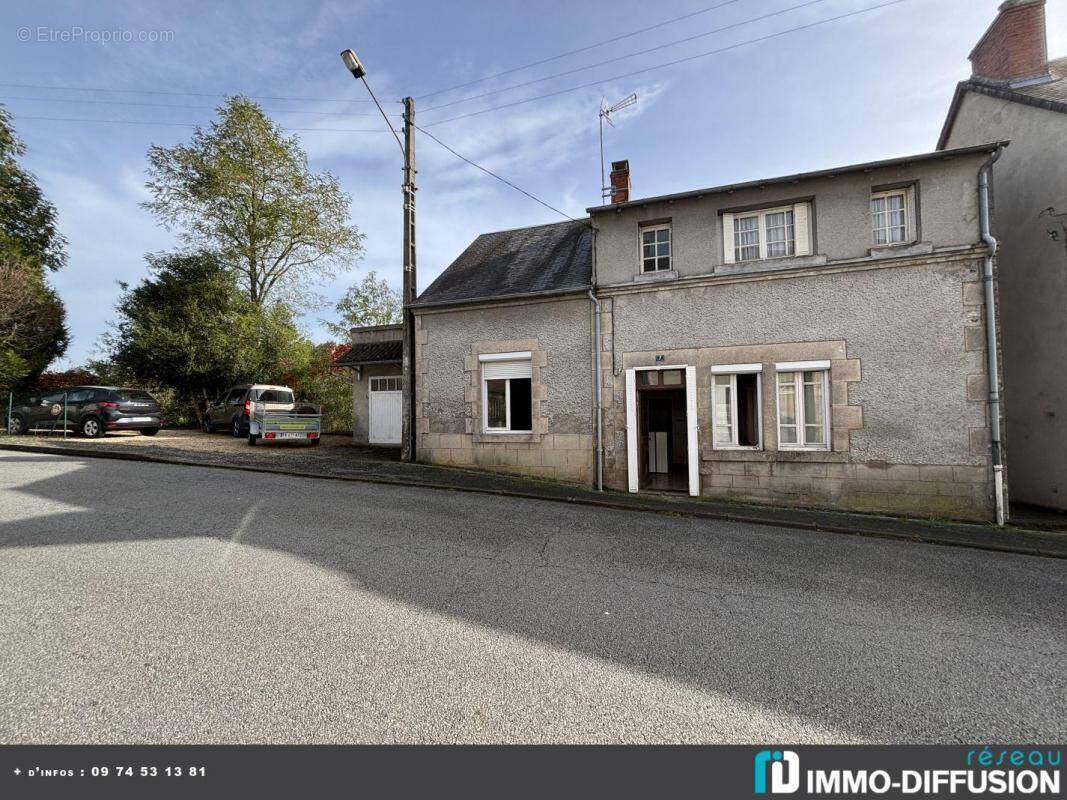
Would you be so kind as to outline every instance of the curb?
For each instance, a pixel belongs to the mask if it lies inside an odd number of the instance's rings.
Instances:
[[[0,443],[0,451],[21,452],[101,459],[108,459],[248,472],[326,480],[428,489],[582,505],[613,510],[722,521],[913,542],[1048,558],[1067,559],[1067,545],[1060,550],[1043,547],[1041,542],[995,542],[978,540],[962,531],[956,536],[921,530],[908,532],[876,529],[862,526],[746,514],[711,509],[698,511],[692,509],[645,506],[586,497],[541,494],[514,490],[432,483],[372,476],[335,475],[244,465],[205,463],[191,460],[125,452],[96,451],[88,449]],[[1025,537],[1026,533],[1015,533],[1015,537]]]

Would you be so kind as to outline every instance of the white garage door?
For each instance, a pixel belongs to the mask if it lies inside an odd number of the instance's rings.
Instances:
[[[400,444],[402,433],[402,378],[398,376],[370,378],[369,407],[369,443],[374,444]]]

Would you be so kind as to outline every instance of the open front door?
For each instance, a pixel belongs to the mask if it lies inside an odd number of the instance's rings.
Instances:
[[[626,438],[628,490],[631,494],[639,491],[639,466],[638,433],[636,376],[635,368],[626,369],[625,377],[626,395]]]
[[[698,434],[699,428],[697,410],[696,379],[695,366],[686,366],[686,411],[687,433],[687,448],[689,479],[689,494],[693,496],[700,496],[699,473],[699,449]]]

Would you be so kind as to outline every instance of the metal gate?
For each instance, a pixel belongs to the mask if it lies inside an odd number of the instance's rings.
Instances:
[[[402,377],[380,377],[370,378],[369,393],[369,443],[374,444],[401,445],[402,429]]]

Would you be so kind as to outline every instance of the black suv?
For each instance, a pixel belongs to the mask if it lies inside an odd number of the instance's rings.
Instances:
[[[65,397],[67,423],[74,431],[89,438],[95,438],[110,430],[137,430],[148,436],[156,435],[162,425],[162,411],[156,400],[143,390],[118,387],[94,387],[78,386],[36,397],[31,397],[28,403],[14,407],[9,424],[11,434],[27,433],[33,428],[62,428]]]

